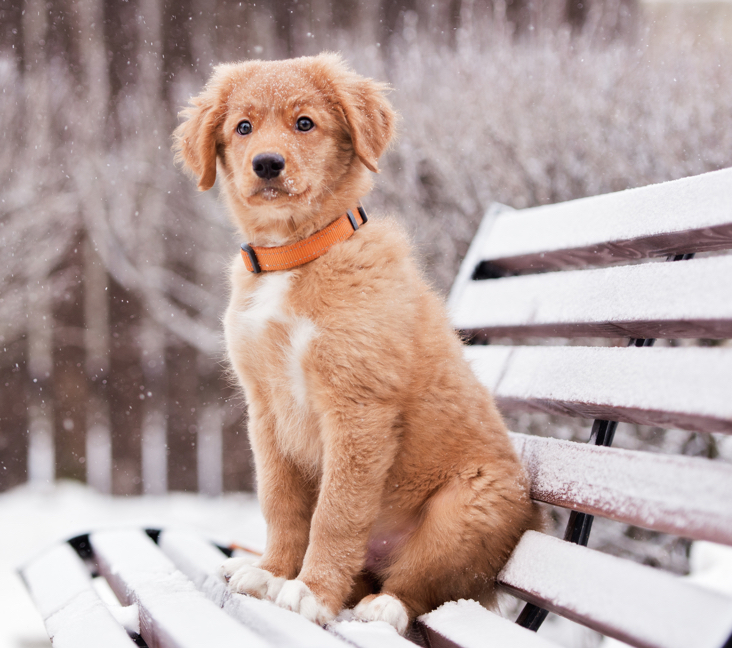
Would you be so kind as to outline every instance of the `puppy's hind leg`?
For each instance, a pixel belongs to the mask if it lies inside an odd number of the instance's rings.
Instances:
[[[356,616],[364,619],[377,617],[390,622],[398,629],[405,626],[397,612],[396,601],[405,607],[409,621],[435,608],[447,601],[471,597],[485,604],[493,604],[495,579],[524,530],[538,527],[538,513],[521,484],[517,482],[514,470],[498,469],[493,465],[462,470],[428,500],[421,523],[395,554],[387,570],[380,597],[365,599],[355,610]],[[380,598],[384,600],[375,607]]]

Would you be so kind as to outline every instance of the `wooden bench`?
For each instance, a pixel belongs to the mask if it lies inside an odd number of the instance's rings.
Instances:
[[[229,592],[216,574],[224,554],[211,542],[175,531],[100,531],[54,548],[20,570],[58,647],[147,645],[151,647],[234,646],[410,646],[410,639],[427,646],[533,648],[556,645],[534,633],[549,610],[635,646],[662,648],[732,648],[732,597],[701,588],[681,577],[586,548],[594,515],[656,531],[732,545],[732,465],[713,460],[610,448],[618,421],[711,433],[732,433],[732,346],[673,346],[660,340],[732,338],[732,255],[689,259],[693,254],[732,250],[732,168],[665,184],[523,211],[494,208],[487,214],[461,268],[449,300],[455,326],[471,338],[466,354],[505,412],[536,411],[595,420],[587,425],[588,444],[516,434],[512,438],[529,472],[533,499],[572,510],[564,540],[534,532],[526,533],[498,579],[503,589],[528,602],[515,625],[471,601],[452,602],[419,619],[415,635],[406,640],[382,624],[336,623],[326,631],[271,604]],[[99,573],[115,593],[120,605],[103,603],[91,578]],[[614,339],[615,346],[599,344],[597,338]],[[572,338],[558,347],[557,338]]]

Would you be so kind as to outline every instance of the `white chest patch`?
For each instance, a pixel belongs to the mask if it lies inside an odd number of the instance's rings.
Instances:
[[[304,355],[310,342],[317,333],[317,328],[313,322],[305,318],[298,318],[294,323],[290,333],[290,346],[288,354],[287,370],[292,394],[297,404],[304,409],[307,405],[307,385],[302,363]]]
[[[290,284],[291,274],[282,272],[264,275],[259,281],[257,287],[251,294],[247,300],[245,309],[238,314],[238,323],[242,329],[253,335],[257,335],[270,321],[282,321],[284,317],[283,311],[284,299]]]

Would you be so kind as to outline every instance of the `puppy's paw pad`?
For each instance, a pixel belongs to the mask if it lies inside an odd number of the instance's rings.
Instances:
[[[275,577],[268,571],[259,568],[240,558],[226,560],[221,568],[221,572],[228,584],[231,591],[236,593],[249,594],[258,598],[265,598],[269,600],[274,600],[285,581],[284,578]]]
[[[362,621],[383,621],[393,626],[400,635],[404,635],[407,629],[409,622],[409,615],[403,603],[393,596],[386,594],[383,594],[373,597],[368,597],[357,605],[353,612],[356,619]]]
[[[334,614],[316,597],[305,583],[299,580],[288,580],[282,586],[275,602],[278,606],[283,608],[300,614],[309,620],[320,625],[324,625],[333,620]]]

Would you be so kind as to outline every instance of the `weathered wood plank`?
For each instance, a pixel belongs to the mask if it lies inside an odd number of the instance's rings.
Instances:
[[[137,337],[136,329],[127,325],[131,320],[140,321],[143,309],[138,299],[110,278],[109,289],[109,331],[110,339],[109,370],[105,394],[110,407],[110,419],[112,454],[112,492],[116,495],[137,495],[143,493],[142,472],[142,437],[143,409],[149,406],[149,401],[140,399],[140,385],[145,385],[147,381],[141,372],[142,360],[141,340]]]
[[[702,252],[725,250],[732,248],[732,224],[724,224],[713,227],[702,228],[671,234],[663,234],[598,244],[582,248],[539,253],[480,262],[479,275],[489,272],[505,275],[566,269],[590,266],[605,266],[641,259]]]
[[[423,624],[430,648],[453,648],[457,645],[463,648],[558,648],[558,645],[487,610],[475,601],[469,600],[446,603],[436,610],[420,617],[419,621]]]
[[[188,345],[181,344],[177,346],[169,345],[166,349],[166,368],[168,372],[166,407],[168,456],[175,459],[167,462],[167,485],[169,491],[181,491],[196,492],[198,488],[197,443],[197,422],[196,409],[200,407],[199,384],[197,369],[197,350]]]
[[[517,211],[505,212],[493,222],[489,236],[483,240],[478,255],[481,261],[489,261],[494,268],[507,272],[540,271],[590,265],[602,265],[626,260],[732,248],[732,168],[716,172],[621,192]]]
[[[640,527],[690,538],[732,545],[732,507],[728,501],[732,489],[732,465],[705,459],[615,449],[519,434],[511,434],[512,441],[530,477],[532,499],[615,520]]]
[[[0,367],[0,492],[4,491],[26,482],[28,478],[29,429],[27,392],[24,382],[28,380],[24,358],[26,345],[24,340],[8,343],[5,347],[5,366]]]
[[[63,300],[53,299],[53,337],[52,354],[53,370],[49,379],[54,401],[53,420],[55,471],[57,479],[71,479],[84,482],[86,478],[86,425],[87,381],[84,364],[85,358],[84,338],[80,334],[85,326],[83,305],[84,297],[84,288],[83,284],[84,270],[82,254],[84,237],[78,233],[70,251],[56,271],[63,272],[67,282]]]
[[[544,336],[575,337],[580,336],[682,338],[696,337],[715,338],[732,338],[732,256],[682,261],[675,263],[656,263],[581,271],[573,271],[469,282],[452,311],[454,328],[466,330],[481,330],[488,336]]]
[[[503,411],[530,410],[590,418],[597,418],[693,430],[732,433],[732,400],[729,396],[732,385],[732,348],[687,348],[467,346],[464,352],[479,379],[491,390]]]
[[[732,598],[704,589],[665,572],[601,553],[535,532],[530,531],[525,534],[498,578],[499,582],[514,595],[632,645],[647,648],[720,648],[732,632]]]
[[[51,549],[21,568],[20,573],[44,621],[48,633],[55,648],[131,648],[135,645],[123,627],[96,594],[86,566],[69,544],[63,543]]]
[[[101,571],[120,600],[137,603],[140,609],[141,634],[150,648],[191,648],[203,646],[264,648],[273,644],[236,621],[198,591],[192,582],[177,569],[143,531],[100,531],[91,536],[90,541]]]
[[[258,635],[264,636],[276,646],[298,646],[302,648],[344,648],[344,642],[298,614],[280,608],[269,602],[244,595],[231,593],[218,573],[225,556],[213,544],[195,535],[176,531],[162,531],[159,541],[161,549],[206,597],[232,617]]]

